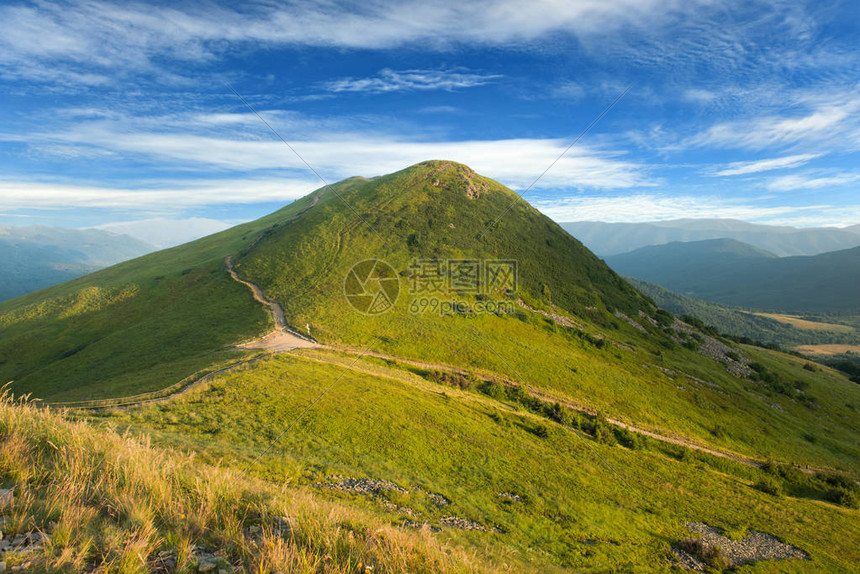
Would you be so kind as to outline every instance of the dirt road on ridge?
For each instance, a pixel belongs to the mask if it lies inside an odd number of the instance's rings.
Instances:
[[[258,285],[239,277],[232,263],[232,256],[228,256],[225,261],[229,273],[232,279],[248,287],[257,301],[269,308],[276,327],[274,331],[258,339],[237,345],[238,348],[247,349],[261,349],[279,352],[285,352],[297,348],[311,348],[321,346],[310,337],[303,335],[288,325],[281,305],[276,301],[269,299]]]

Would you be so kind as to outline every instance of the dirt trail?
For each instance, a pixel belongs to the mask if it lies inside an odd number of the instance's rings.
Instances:
[[[286,321],[283,309],[277,301],[269,299],[258,285],[239,277],[232,263],[232,256],[228,256],[225,261],[229,273],[232,279],[248,287],[256,300],[268,308],[276,325],[276,329],[270,333],[258,339],[237,345],[238,348],[247,349],[262,349],[277,352],[283,352],[298,348],[311,348],[321,346],[312,338],[302,334],[288,325]]]

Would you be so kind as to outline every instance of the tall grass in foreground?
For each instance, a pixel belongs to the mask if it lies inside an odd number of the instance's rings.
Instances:
[[[316,498],[312,493],[250,478],[230,470],[196,463],[192,456],[152,447],[143,439],[93,428],[84,422],[70,422],[59,413],[33,407],[5,392],[0,395],[0,487],[13,489],[15,500],[0,507],[0,516],[5,517],[4,535],[50,530],[51,538],[44,548],[25,555],[6,555],[7,568],[29,561],[31,571],[149,572],[155,568],[158,553],[169,552],[176,560],[178,572],[196,572],[195,544],[219,555],[220,567],[229,571],[272,572],[473,572],[485,570],[474,559],[437,541],[428,531],[404,531],[352,508]],[[273,527],[281,517],[287,517],[292,527],[286,534]]]

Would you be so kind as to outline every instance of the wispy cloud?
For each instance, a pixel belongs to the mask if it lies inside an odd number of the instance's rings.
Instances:
[[[156,117],[123,117],[73,122],[66,127],[43,133],[0,134],[0,140],[25,142],[34,153],[48,154],[61,149],[64,158],[77,151],[81,154],[110,153],[125,161],[148,161],[155,169],[180,168],[190,170],[259,173],[267,170],[305,172],[304,166],[282,143],[270,137],[257,119],[244,114],[191,115]],[[421,138],[421,134],[404,135],[376,130],[352,131],[328,122],[262,111],[310,164],[333,180],[358,174],[372,176],[395,171],[430,158],[448,159],[468,164],[480,172],[513,187],[525,187],[569,146],[569,141],[556,138],[519,138],[488,140],[450,140]],[[627,159],[619,151],[580,144],[565,155],[541,181],[538,188],[612,189],[653,186],[659,183],[644,165]]]
[[[56,3],[10,3],[0,7],[0,73],[21,78],[44,79],[46,69],[55,78],[89,71],[89,81],[99,82],[116,73],[166,73],[165,62],[211,62],[232,51],[263,47],[328,47],[377,50],[416,46],[424,50],[448,51],[463,45],[485,47],[520,46],[537,43],[552,48],[559,38],[606,39],[612,32],[636,30],[647,35],[682,21],[698,22],[713,0],[616,0],[608,3],[583,0],[525,2],[521,0],[480,0],[472,2],[437,2],[386,0],[358,4],[323,0],[291,3],[254,2],[238,8],[227,2],[169,6],[143,3],[117,3],[95,0],[70,0]],[[178,80],[187,69],[170,71]],[[648,52],[660,53],[658,45]]]
[[[860,101],[852,99],[846,102],[821,104],[799,116],[773,115],[717,124],[688,140],[687,145],[698,146],[708,146],[731,149],[763,150],[775,147],[785,147],[800,143],[819,143],[823,141],[839,145],[839,137],[844,137],[857,123],[856,114],[860,108]]]
[[[829,205],[785,206],[761,206],[753,203],[712,196],[672,196],[656,194],[636,194],[608,196],[580,196],[534,202],[535,206],[554,220],[561,221],[645,222],[684,218],[727,218],[758,222],[779,222],[787,224],[792,221],[822,224],[852,224],[860,219],[860,205],[845,206],[844,211]]]
[[[550,93],[551,97],[559,99],[572,100],[577,100],[583,97],[586,93],[585,88],[579,83],[571,81],[565,81],[551,88]]]
[[[715,172],[714,175],[719,176],[728,176],[745,175],[773,170],[794,168],[805,165],[810,161],[819,157],[824,154],[798,154],[778,158],[774,158],[747,162],[733,162]]]
[[[376,76],[365,78],[344,78],[326,83],[324,88],[332,92],[354,92],[381,93],[398,91],[453,90],[481,86],[501,77],[501,75],[477,73],[462,69],[458,70],[407,70],[399,71],[383,69]]]
[[[115,187],[55,182],[19,181],[0,181],[0,209],[65,209],[71,207],[90,207],[138,210],[162,210],[166,205],[171,210],[219,204],[246,204],[262,202],[284,202],[301,197],[320,186],[319,182],[306,179],[284,179],[261,180],[249,179],[235,180],[225,179],[168,181],[153,183],[145,187]]]
[[[841,186],[853,183],[860,181],[860,173],[852,172],[850,173],[840,173],[832,175],[795,174],[778,177],[772,179],[766,183],[766,187],[770,190],[775,191],[788,191],[810,189],[817,189]]]

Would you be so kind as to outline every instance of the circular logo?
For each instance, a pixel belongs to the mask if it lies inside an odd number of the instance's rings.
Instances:
[[[344,281],[344,294],[347,300],[356,311],[369,315],[377,315],[385,312],[393,307],[398,297],[400,289],[400,279],[393,267],[384,261],[375,259],[367,259],[357,263],[348,271]]]

